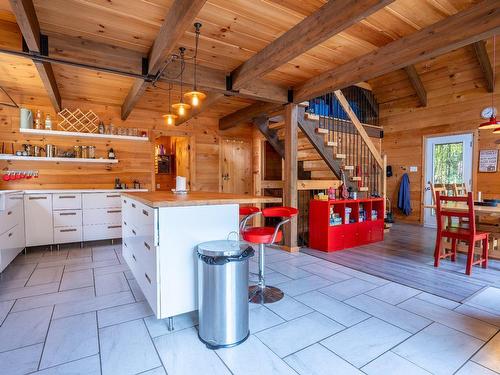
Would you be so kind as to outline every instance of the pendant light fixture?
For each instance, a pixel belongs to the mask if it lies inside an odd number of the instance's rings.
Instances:
[[[190,100],[192,106],[197,108],[200,104],[200,102],[206,98],[206,94],[197,90],[197,56],[199,40],[200,33],[200,29],[202,24],[198,22],[194,23],[195,31],[195,52],[193,57],[194,63],[194,68],[193,87],[192,91],[185,93],[184,96],[187,100]]]
[[[489,110],[491,111],[490,117],[488,121],[484,122],[479,125],[479,130],[494,129],[494,134],[500,133],[500,122],[498,122],[496,116],[497,112],[494,106],[494,88],[491,95],[491,106]],[[496,59],[496,36],[493,36],[493,59],[492,74],[493,86],[495,89],[495,81]]]
[[[173,113],[172,114],[170,110],[171,106],[171,96],[172,84],[169,84],[168,95],[168,113],[164,115],[163,116],[167,125],[175,125],[175,120],[179,117]]]
[[[182,90],[183,92],[183,72],[185,64],[184,57],[185,50],[184,46],[179,48],[180,52],[181,63],[180,82],[180,102],[172,105],[172,108],[177,111],[178,115],[182,117],[186,115],[187,110],[191,109],[191,105],[184,103]]]

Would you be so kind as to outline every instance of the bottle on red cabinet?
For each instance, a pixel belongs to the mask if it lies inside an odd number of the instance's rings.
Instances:
[[[329,187],[328,190],[328,199],[331,200],[335,200],[336,198],[336,193],[335,189],[332,188],[334,187]]]

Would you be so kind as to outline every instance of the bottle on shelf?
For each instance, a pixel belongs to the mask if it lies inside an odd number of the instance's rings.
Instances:
[[[47,114],[45,120],[45,130],[52,130],[52,121],[50,115],[51,114]]]
[[[35,122],[35,129],[42,129],[42,115],[41,110],[38,109],[36,113]]]
[[[110,148],[108,152],[108,159],[115,159],[116,156],[115,155],[113,148]]]

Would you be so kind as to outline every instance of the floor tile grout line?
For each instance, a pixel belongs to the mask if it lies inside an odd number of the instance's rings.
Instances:
[[[273,351],[271,347],[270,347],[255,334],[252,334],[252,337],[253,336],[258,340],[274,354],[278,358],[287,364],[292,370],[298,374],[298,372],[284,360],[288,355],[284,357],[279,356],[275,351]],[[308,347],[313,345],[318,342],[314,342],[316,343],[306,346]]]
[[[168,375],[165,365],[159,352],[158,349],[155,344],[155,338],[153,338],[144,319],[146,318],[142,318],[139,320],[141,320],[147,332],[153,346],[154,347],[159,360],[160,360],[161,366]],[[175,332],[170,332],[170,334],[173,334]],[[180,330],[176,332],[179,332],[183,330],[183,329]],[[157,336],[159,337],[164,336],[166,335],[160,335],[162,336]],[[186,327],[186,329],[188,328],[192,328],[190,327]],[[148,371],[150,370],[145,370]]]
[[[461,365],[457,371],[464,366],[467,362],[472,361],[472,358],[488,344],[498,333],[498,330],[497,333],[490,338],[486,341],[484,341],[482,345],[471,355],[467,358],[463,364]],[[486,366],[481,366],[484,367]],[[482,341],[481,339],[480,341]],[[474,360],[473,362],[475,362]]]
[[[66,365],[69,364],[86,359],[90,358],[99,354],[93,354],[81,358],[72,360],[59,364],[42,369],[44,370],[36,370],[32,372],[27,373],[26,375],[33,374],[37,374],[38,372],[39,371],[44,371],[56,368],[60,366]]]
[[[439,322],[432,319],[428,317],[426,317],[416,312],[410,311],[403,307],[399,307],[402,309],[408,312],[412,313],[416,315],[447,327],[456,331],[464,334],[475,339],[485,342],[489,341],[492,337],[494,337],[496,333],[491,337],[486,340],[484,340],[473,335],[469,333],[461,331],[454,327],[452,327],[444,322]],[[442,306],[434,304],[430,302],[423,300],[420,301],[426,302],[441,308],[448,310],[457,314],[465,316],[466,318],[475,320],[481,323],[481,324],[488,325],[492,327],[497,328],[496,329],[498,333],[499,328],[489,323],[481,321],[481,320],[462,314],[451,309],[448,309]]]
[[[40,367],[42,362],[43,356],[45,349],[46,344],[50,329],[52,325],[52,318],[54,313],[55,307],[55,305],[53,305],[51,315],[49,321],[49,322],[43,343],[43,345],[42,350],[40,354],[40,358],[38,364],[37,369],[40,370]]]
[[[103,372],[102,367],[103,369],[102,362],[102,357],[100,332],[99,325],[99,319],[98,312],[96,309],[95,313],[96,317],[96,328],[97,332],[98,348],[99,364],[100,374],[104,373]]]
[[[471,357],[464,365],[464,367],[466,363],[471,362],[472,362],[483,368],[491,371],[495,373],[496,374],[500,374],[500,373],[495,370],[492,369],[478,362],[477,362]]]

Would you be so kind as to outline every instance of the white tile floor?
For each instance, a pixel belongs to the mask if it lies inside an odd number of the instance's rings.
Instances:
[[[277,303],[266,305],[250,305],[250,338],[239,347],[209,351],[197,338],[197,313],[176,317],[174,332],[167,331],[166,322],[155,318],[120,254],[121,245],[100,244],[84,248],[67,248],[57,252],[37,250],[20,256],[4,271],[0,280],[0,374],[102,374],[106,375],[147,374],[153,375],[216,374],[390,374],[500,374],[500,289],[488,286],[461,304],[304,254],[290,254],[272,249],[268,250],[268,280],[285,291],[285,298]],[[251,272],[257,271],[257,262],[251,261]]]

